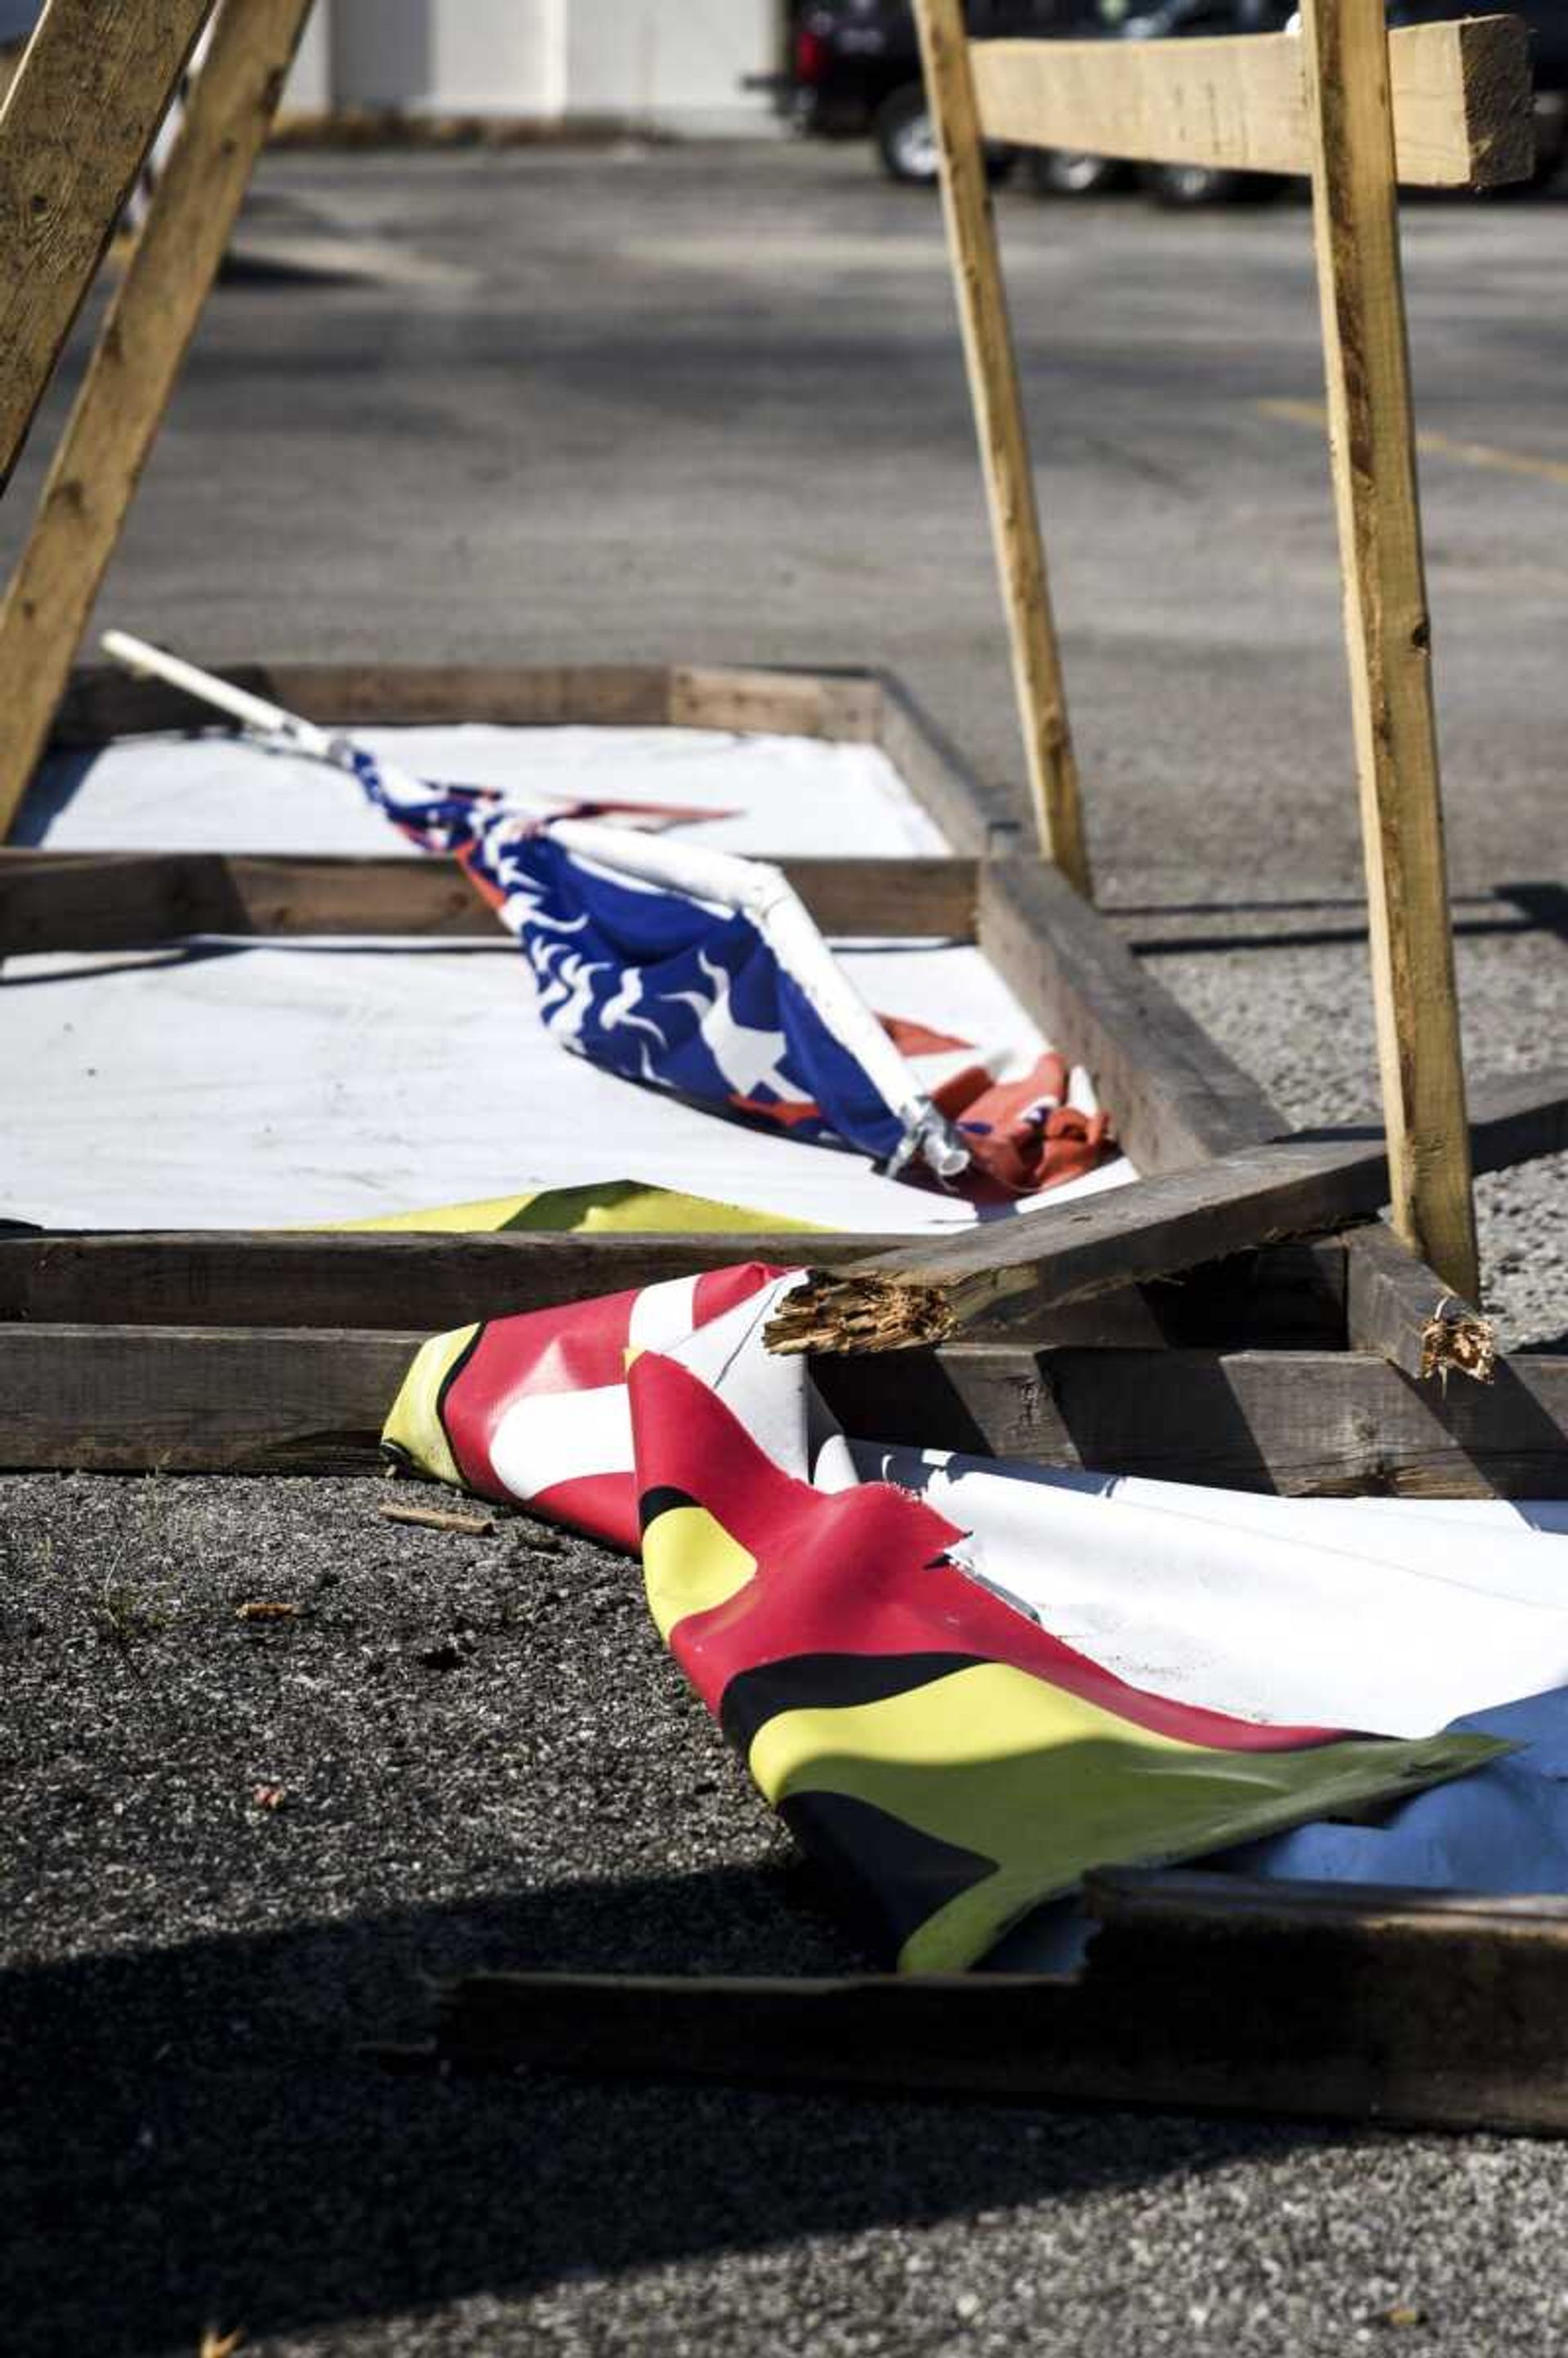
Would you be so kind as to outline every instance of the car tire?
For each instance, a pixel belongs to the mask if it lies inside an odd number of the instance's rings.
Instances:
[[[939,162],[935,129],[923,86],[913,82],[892,92],[881,105],[871,122],[872,135],[881,167],[889,178],[902,185],[935,188],[939,180]],[[993,182],[1001,178],[1011,166],[1012,151],[1003,148],[987,148],[985,159],[987,178]]]
[[[882,169],[889,178],[901,185],[935,186],[939,177],[938,153],[933,122],[923,88],[913,83],[890,94],[873,117],[872,135]]]
[[[1050,149],[1033,152],[1029,158],[1030,184],[1042,197],[1084,198],[1103,195],[1126,184],[1127,167],[1117,160],[1082,151]]]
[[[1144,186],[1157,204],[1173,210],[1185,210],[1216,205],[1265,202],[1276,195],[1282,184],[1276,176],[1188,165],[1151,166],[1144,174]]]

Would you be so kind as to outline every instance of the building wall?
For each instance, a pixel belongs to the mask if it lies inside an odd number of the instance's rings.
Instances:
[[[567,65],[568,105],[571,112],[629,116],[694,135],[747,126],[766,114],[765,102],[738,87],[742,74],[767,71],[776,61],[776,0],[570,0]]]
[[[413,113],[510,114],[555,122],[611,117],[696,135],[765,128],[770,119],[765,99],[740,89],[741,76],[769,70],[776,60],[779,0],[318,0],[285,103],[291,111],[316,114],[336,107],[391,108]]]

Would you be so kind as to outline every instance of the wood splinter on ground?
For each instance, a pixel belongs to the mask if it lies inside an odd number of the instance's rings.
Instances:
[[[491,1535],[496,1528],[493,1516],[389,1501],[380,1502],[378,1511],[384,1520],[437,1530],[459,1531],[473,1535]]]

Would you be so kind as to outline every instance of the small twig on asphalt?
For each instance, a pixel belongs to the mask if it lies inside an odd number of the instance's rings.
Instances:
[[[384,1501],[379,1505],[379,1514],[386,1520],[434,1529],[483,1535],[492,1534],[496,1527],[492,1516],[465,1513],[454,1510]]]

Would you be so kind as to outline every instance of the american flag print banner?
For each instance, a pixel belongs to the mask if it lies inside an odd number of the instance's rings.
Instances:
[[[458,859],[518,937],[534,978],[539,1019],[560,1046],[614,1073],[812,1142],[851,1147],[890,1172],[944,1184],[985,1206],[1001,1206],[1096,1168],[1115,1152],[1107,1116],[1072,1104],[1065,1064],[1049,1051],[1016,1070],[968,1043],[872,1014],[859,1001],[781,875],[766,865],[684,846],[665,847],[597,820],[526,818],[481,788],[419,786],[356,747],[351,763],[367,795],[414,842]]]
[[[1352,1735],[1339,1722],[1212,1707],[1191,1675],[1139,1682],[1056,1631],[1046,1598],[1011,1598],[973,1565],[976,1533],[903,1486],[864,1476],[798,1361],[767,1354],[761,1329],[792,1276],[754,1263],[546,1312],[484,1322],[432,1339],[418,1354],[388,1419],[384,1444],[403,1466],[495,1500],[512,1501],[641,1553],[646,1602],[662,1638],[771,1802],[836,1885],[876,1950],[908,1970],[960,1970],[1096,1865],[1184,1858],[1457,1776],[1498,1751],[1485,1737]]]

